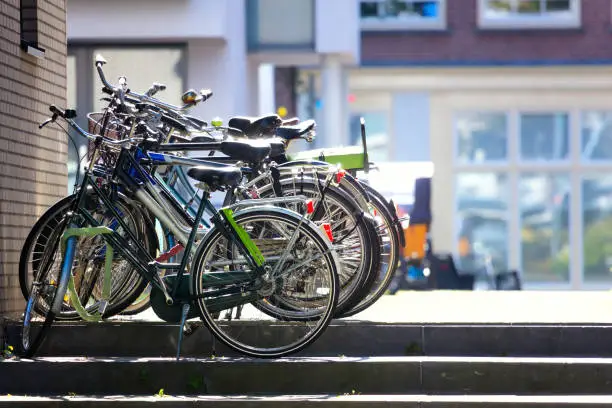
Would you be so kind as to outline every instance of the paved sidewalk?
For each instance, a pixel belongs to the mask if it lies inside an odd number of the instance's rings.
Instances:
[[[436,291],[424,292],[400,291],[395,296],[384,295],[377,303],[367,310],[350,318],[352,320],[360,320],[378,322],[407,323],[608,323],[612,323],[612,291]],[[160,321],[151,309],[141,314],[130,318],[123,317],[120,319]]]

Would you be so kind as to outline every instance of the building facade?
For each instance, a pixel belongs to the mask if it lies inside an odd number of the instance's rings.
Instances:
[[[473,250],[489,255],[497,267],[521,270],[527,288],[607,289],[612,281],[612,202],[612,126],[612,4],[606,0],[542,0],[525,2],[482,0],[441,0],[433,1],[361,1],[361,65],[357,68],[347,68],[350,117],[365,116],[374,140],[375,158],[382,161],[431,161],[434,165],[432,236],[435,250],[457,253],[461,236],[469,239]]]
[[[1,0],[0,27],[2,34],[0,41],[0,255],[0,315],[5,316],[23,312],[24,301],[19,288],[18,271],[19,256],[25,238],[38,216],[52,204],[66,194],[66,172],[67,138],[62,132],[52,126],[39,130],[38,125],[50,116],[48,107],[51,103],[64,108],[66,103],[66,13],[64,0],[51,0],[40,2],[21,0]]]

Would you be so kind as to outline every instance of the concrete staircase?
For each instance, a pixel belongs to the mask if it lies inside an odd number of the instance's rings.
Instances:
[[[333,324],[317,342],[298,356],[275,360],[258,360],[240,357],[218,344],[214,344],[206,329],[198,329],[184,341],[182,361],[174,361],[178,327],[160,323],[128,322],[110,322],[99,324],[62,324],[54,327],[37,360],[7,361],[0,363],[0,406],[88,406],[139,407],[153,402],[174,407],[190,406],[253,407],[309,407],[313,406],[346,407],[562,407],[612,406],[612,325],[419,325],[340,321]],[[18,327],[9,324],[5,331],[9,342],[15,342]]]

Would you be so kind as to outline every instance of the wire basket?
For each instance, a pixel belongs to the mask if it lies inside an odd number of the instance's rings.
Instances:
[[[118,140],[124,137],[124,129],[121,125],[121,121],[114,115],[107,111],[105,112],[94,112],[87,114],[88,124],[88,132],[95,135],[102,135],[107,138]],[[89,159],[91,159],[94,149],[94,142],[89,140],[87,154]]]

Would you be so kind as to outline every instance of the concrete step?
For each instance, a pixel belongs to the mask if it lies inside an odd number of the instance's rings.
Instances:
[[[73,393],[81,395],[153,395],[163,388],[168,395],[212,394],[217,395],[298,395],[357,393],[375,395],[398,394],[475,395],[498,394],[521,395],[607,395],[612,391],[612,359],[588,358],[446,357],[420,357],[323,358],[291,358],[275,360],[262,360],[241,358],[189,359],[178,361],[167,358],[110,358],[56,357],[17,361],[10,360],[0,363],[0,395],[69,395]]]
[[[0,397],[0,408],[9,407],[96,407],[133,408],[148,407],[152,404],[177,408],[201,406],[206,407],[237,408],[265,408],[269,407],[286,408],[328,407],[333,408],[349,407],[386,408],[392,407],[403,408],[504,408],[512,407],[532,408],[556,408],[563,407],[572,408],[612,406],[612,396],[441,396],[413,395],[351,395],[275,396],[260,397],[246,396],[233,397],[223,396],[203,396],[195,397],[166,395],[162,397],[155,396],[139,397],[114,396],[86,397],[81,396],[49,397]]]
[[[612,325],[532,325],[466,324],[439,324],[415,325],[400,323],[381,323],[338,320],[332,323],[323,335],[313,344],[298,355],[305,356],[396,356],[419,355],[460,356],[539,356],[562,357],[612,357]],[[131,321],[100,323],[55,324],[40,351],[40,356],[69,356],[80,355],[94,357],[114,356],[119,357],[158,356],[171,357],[175,355],[178,335],[178,327],[164,323]],[[193,357],[209,357],[213,348],[210,334],[207,329],[203,328],[184,338],[182,355]],[[18,344],[19,325],[9,323],[6,328],[9,344]],[[217,342],[215,346],[218,356],[237,356],[237,354]]]

